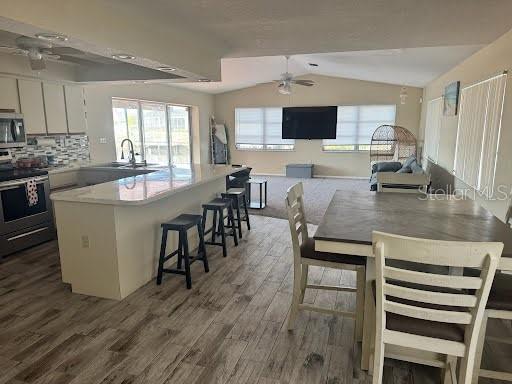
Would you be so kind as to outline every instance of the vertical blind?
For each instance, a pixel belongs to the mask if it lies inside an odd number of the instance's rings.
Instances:
[[[463,89],[461,93],[460,112],[457,135],[454,169],[455,175],[467,184],[489,197],[494,194],[494,180],[498,147],[500,138],[501,120],[507,75],[503,74]]]
[[[366,147],[370,145],[373,132],[381,125],[387,124],[394,125],[395,123],[396,105],[360,105],[358,106],[338,106],[336,134],[336,139],[324,139],[323,144],[324,150],[358,150],[367,149]]]
[[[235,108],[235,121],[236,145],[238,148],[273,149],[292,149],[295,141],[288,139],[282,139],[282,108],[279,107],[275,108]]]
[[[441,96],[440,98],[434,99],[428,102],[427,109],[424,150],[428,159],[437,164],[438,160],[438,155],[440,135],[442,125],[443,107],[443,99]]]

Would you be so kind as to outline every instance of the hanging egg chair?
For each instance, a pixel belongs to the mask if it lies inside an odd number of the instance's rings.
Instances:
[[[416,139],[412,133],[404,127],[391,125],[382,125],[373,132],[370,148],[370,164],[383,161],[398,161],[402,163],[409,157],[412,155],[416,156],[417,150],[417,144]]]

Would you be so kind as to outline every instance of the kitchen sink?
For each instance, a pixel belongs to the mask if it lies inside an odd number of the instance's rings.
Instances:
[[[138,163],[132,164],[125,162],[110,162],[112,163],[103,164],[96,166],[98,167],[115,168],[130,169],[134,169],[147,167],[156,166],[157,164]]]

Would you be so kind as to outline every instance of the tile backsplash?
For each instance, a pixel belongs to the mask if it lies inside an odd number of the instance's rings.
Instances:
[[[90,159],[89,140],[86,135],[61,135],[57,136],[31,136],[27,138],[27,145],[22,148],[12,148],[11,153],[13,158],[13,162],[21,158],[41,156],[47,156],[50,165],[61,165],[68,164],[75,161],[84,161]]]

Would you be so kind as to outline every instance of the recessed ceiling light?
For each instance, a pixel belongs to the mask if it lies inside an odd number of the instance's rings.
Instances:
[[[171,72],[176,70],[176,68],[163,66],[161,67],[156,68],[161,71],[167,71]]]
[[[39,33],[35,35],[38,38],[42,40],[51,41],[59,41],[63,42],[68,40],[68,38],[66,35],[55,33]]]
[[[210,79],[202,78],[197,80],[200,82],[210,82],[211,80]]]
[[[111,56],[115,59],[124,60],[131,60],[135,59],[135,56],[129,54],[123,53],[117,53],[119,54],[114,54]]]
[[[318,67],[318,64],[314,63],[309,63],[308,62],[309,66],[314,67]]]

